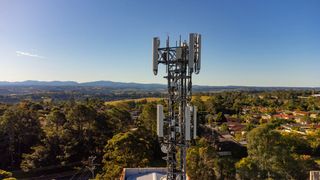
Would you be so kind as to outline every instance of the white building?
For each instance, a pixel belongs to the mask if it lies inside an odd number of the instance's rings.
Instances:
[[[122,174],[120,178],[120,180],[165,180],[166,178],[166,168],[124,168]]]
[[[166,180],[166,176],[167,170],[166,168],[124,168],[120,178],[120,180]],[[186,179],[189,180],[188,175]]]

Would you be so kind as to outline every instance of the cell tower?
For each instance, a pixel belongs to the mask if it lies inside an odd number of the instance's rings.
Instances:
[[[201,34],[191,33],[189,36],[189,44],[185,41],[181,43],[181,36],[178,45],[170,47],[169,36],[166,41],[166,47],[160,47],[160,41],[158,37],[153,38],[153,71],[156,76],[158,72],[158,65],[163,63],[166,67],[166,76],[163,77],[167,79],[168,87],[168,107],[166,115],[164,114],[163,105],[157,105],[157,133],[161,146],[162,151],[168,155],[164,158],[167,162],[167,180],[186,180],[186,151],[191,139],[195,139],[197,135],[197,107],[189,105],[192,97],[192,76],[193,72],[197,74],[200,72],[201,54]],[[179,153],[179,159],[177,156]]]

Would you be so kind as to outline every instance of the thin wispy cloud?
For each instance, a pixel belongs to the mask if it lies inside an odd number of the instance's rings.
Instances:
[[[24,56],[36,58],[41,59],[45,59],[45,57],[44,56],[40,56],[40,55],[27,52],[20,51],[16,51],[16,55],[19,56]]]

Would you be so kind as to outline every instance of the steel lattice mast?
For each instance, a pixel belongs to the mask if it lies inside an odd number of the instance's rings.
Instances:
[[[153,38],[153,71],[156,76],[158,69],[158,64],[164,64],[166,67],[167,76],[163,77],[167,79],[168,97],[168,110],[166,118],[164,117],[162,104],[157,106],[157,133],[162,146],[162,151],[167,153],[166,159],[167,163],[167,180],[186,179],[186,150],[191,137],[196,138],[196,107],[191,107],[190,103],[192,95],[192,75],[194,71],[197,75],[200,70],[200,63],[201,35],[197,34],[191,33],[189,37],[189,44],[185,42],[182,43],[180,38],[180,44],[170,48],[169,37],[167,38],[166,47],[160,48],[160,42],[159,38]],[[178,162],[177,155],[180,154]],[[193,122],[190,121],[193,116]],[[193,131],[191,134],[191,127]]]

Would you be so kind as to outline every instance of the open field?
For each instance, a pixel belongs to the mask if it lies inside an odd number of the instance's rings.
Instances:
[[[145,101],[149,102],[153,102],[158,101],[164,98],[154,97],[147,97],[149,98],[145,98],[131,99],[125,99],[121,100],[109,101],[105,102],[105,105],[116,105],[120,103],[132,101],[137,102]]]
[[[210,97],[211,96],[201,96],[201,100],[204,102],[208,100]],[[193,100],[195,97],[197,96],[193,96]]]
[[[146,100],[148,102],[155,102],[163,99],[164,98],[154,97],[147,97],[149,98],[145,98],[131,99],[125,99],[121,100],[109,101],[105,102],[105,105],[116,105],[120,103],[132,101],[137,102],[145,101]],[[201,100],[205,102],[206,101],[211,97],[209,96],[201,96]],[[195,97],[196,96],[193,96],[193,100]]]

